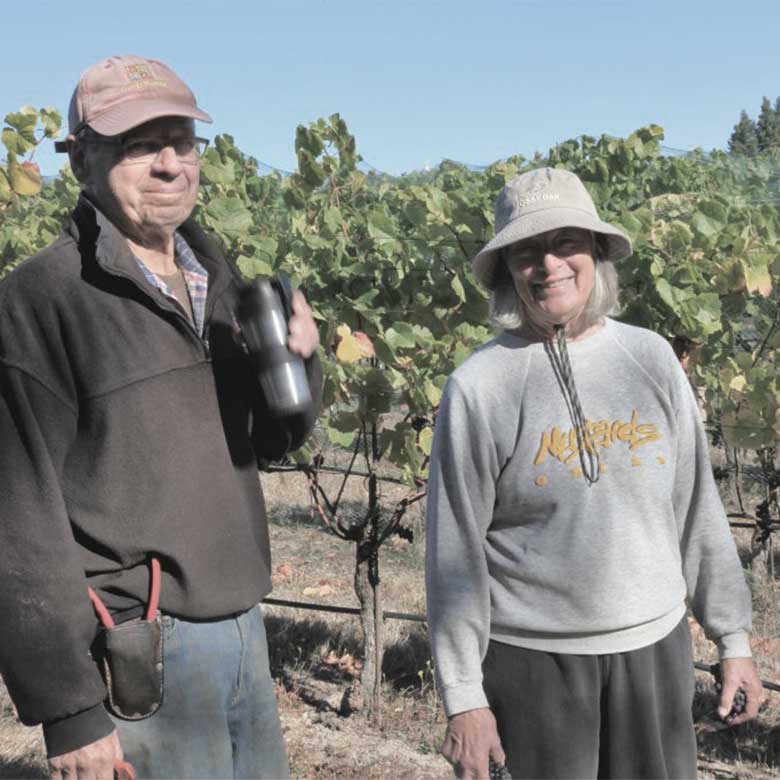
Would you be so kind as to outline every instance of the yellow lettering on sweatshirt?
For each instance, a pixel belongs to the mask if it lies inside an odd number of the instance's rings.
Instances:
[[[640,423],[639,410],[633,410],[630,422],[620,419],[612,420],[586,421],[586,427],[589,437],[581,436],[584,446],[589,449],[607,448],[617,443],[626,443],[631,453],[645,445],[661,439],[661,434],[657,425],[653,423]],[[576,428],[563,431],[558,425],[542,432],[539,448],[534,459],[534,465],[542,465],[549,456],[567,465],[571,464],[578,458],[580,450]]]

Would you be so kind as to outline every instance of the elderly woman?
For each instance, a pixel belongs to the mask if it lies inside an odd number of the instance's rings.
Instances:
[[[724,684],[718,712],[727,723],[737,724],[756,714],[762,689],[750,656],[751,599],[711,471],[706,438],[693,393],[671,347],[658,335],[608,318],[617,308],[617,279],[614,263],[632,254],[631,242],[619,229],[600,220],[587,190],[573,173],[549,168],[527,172],[506,185],[496,203],[496,235],[473,260],[474,275],[491,291],[491,314],[503,332],[471,356],[449,378],[437,419],[429,482],[427,557],[428,615],[438,686],[449,721],[442,751],[460,777],[488,778],[489,759],[506,765],[513,778],[695,778],[696,746],[691,714],[694,680],[686,603],[720,652]],[[747,693],[746,712],[736,715],[730,708],[739,686]]]

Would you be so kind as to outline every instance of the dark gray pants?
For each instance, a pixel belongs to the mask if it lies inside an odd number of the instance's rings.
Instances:
[[[696,777],[696,742],[691,713],[694,685],[690,631],[685,617],[669,635],[653,645],[630,652],[604,655],[568,655],[531,650],[491,641],[483,665],[485,691],[496,719],[512,778],[603,778],[688,779]]]

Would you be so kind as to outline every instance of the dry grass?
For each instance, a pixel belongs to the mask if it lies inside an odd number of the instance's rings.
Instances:
[[[280,699],[285,734],[294,775],[301,778],[348,777],[451,778],[450,768],[437,752],[445,730],[445,720],[433,687],[430,655],[425,624],[389,619],[385,625],[384,684],[382,708],[376,723],[368,723],[360,713],[350,714],[350,693],[356,693],[358,672],[353,663],[362,650],[357,617],[295,609],[266,607],[272,671],[284,691]],[[355,544],[337,539],[310,513],[308,492],[304,481],[296,474],[274,474],[263,478],[271,521],[271,540],[274,557],[274,598],[357,607],[353,584]],[[425,613],[422,530],[422,512],[414,506],[405,518],[415,535],[415,544],[394,536],[383,550],[380,562],[380,588],[385,609],[414,614]],[[368,500],[364,480],[350,477],[341,502],[345,512],[361,515]],[[386,483],[382,487],[386,507],[407,494],[403,487]],[[331,497],[339,491],[340,478],[329,474],[321,482]]]
[[[0,778],[7,780],[19,778],[43,778],[48,776],[44,755],[43,737],[40,728],[27,728],[19,724],[13,706],[0,679]]]
[[[766,697],[757,719],[734,729],[725,729],[711,734],[703,729],[699,735],[699,749],[700,759],[722,763],[734,768],[735,776],[749,778],[766,776],[777,778],[780,774],[780,692],[765,692]],[[755,661],[761,678],[776,683],[780,683],[780,581],[755,577],[747,570],[753,596],[753,633],[751,641]],[[713,721],[712,714],[718,702],[711,675],[697,671],[697,690],[694,705],[694,719],[701,725]],[[704,636],[700,626],[692,624],[695,658],[708,663],[717,662],[715,647]],[[736,529],[735,535],[741,558],[747,561],[750,542],[750,530]],[[780,573],[780,566],[776,566],[776,571]]]
[[[353,546],[332,537],[310,514],[307,488],[295,475],[285,474],[263,478],[273,519],[272,536],[276,568],[274,595],[279,598],[347,605],[357,604],[351,586]],[[384,729],[385,738],[400,738],[405,746],[418,744],[421,754],[433,756],[445,728],[430,674],[430,658],[424,626],[388,621],[388,642],[383,669],[386,679],[384,714],[394,722],[394,729]],[[757,721],[737,728],[700,734],[699,778],[766,780],[780,776],[780,693],[771,693]],[[310,612],[278,609],[273,613],[284,629],[272,642],[277,647],[277,673],[295,656],[298,669],[296,679],[323,677],[322,660],[331,652],[350,655],[361,652],[356,620]],[[422,513],[418,512],[409,519],[416,532],[416,544],[396,543],[383,552],[381,566],[384,607],[395,611],[424,612]],[[753,581],[754,613],[753,643],[757,666],[763,679],[780,682],[780,581]],[[294,763],[301,777],[350,776],[349,761],[335,754],[330,760],[330,775],[308,765],[306,749],[297,750],[297,735],[287,734]],[[698,671],[694,715],[699,724],[712,720],[716,699],[711,675]],[[715,649],[695,623],[691,623],[696,659],[713,664],[717,660]],[[365,506],[365,488],[359,480],[350,480],[344,493],[349,511]],[[303,590],[315,582],[326,588],[331,581],[337,585],[323,597],[304,597]],[[294,626],[317,637],[308,647],[297,638],[284,639]],[[750,531],[735,532],[743,560],[747,558]],[[381,760],[374,768],[376,777],[396,776],[390,765],[385,776]],[[389,503],[403,495],[397,488],[384,488]],[[437,758],[438,766],[442,777],[451,777],[450,769]],[[342,694],[352,682],[351,678],[341,678]],[[328,477],[330,489],[337,490],[337,477]],[[379,734],[365,723],[362,734]],[[330,694],[332,702],[340,704],[338,695]],[[313,552],[303,556],[303,547]],[[299,694],[308,695],[304,685]]]

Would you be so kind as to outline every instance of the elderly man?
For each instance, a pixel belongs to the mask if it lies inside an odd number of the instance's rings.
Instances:
[[[269,539],[257,467],[301,444],[313,425],[321,392],[317,329],[304,296],[294,293],[287,346],[304,358],[314,406],[291,421],[270,414],[247,356],[239,345],[234,315],[241,285],[240,276],[190,216],[197,197],[201,154],[207,142],[195,135],[195,120],[211,122],[181,78],[159,61],[127,56],[103,60],[83,74],[72,98],[66,147],[83,192],[69,224],[57,242],[16,269],[0,285],[0,571],[0,670],[23,722],[42,723],[53,777],[110,778],[123,753],[141,777],[286,777],[289,773],[269,670],[266,638],[258,602],[270,591]],[[118,627],[96,646],[97,617]]]

